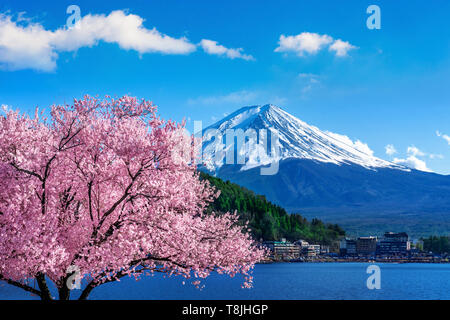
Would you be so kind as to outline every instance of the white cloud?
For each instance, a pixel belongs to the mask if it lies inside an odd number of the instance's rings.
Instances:
[[[407,148],[407,153],[408,155],[424,157],[424,156],[428,156],[431,159],[442,159],[445,157],[441,154],[436,154],[426,153],[418,149],[418,148],[413,145]]]
[[[413,145],[407,148],[407,151],[408,155],[417,156],[425,156],[426,154]]]
[[[52,32],[45,30],[41,25],[37,24],[29,23],[24,27],[11,20],[11,17],[1,14],[0,17],[0,68],[10,70],[14,70],[31,68],[43,71],[52,71],[56,66],[57,55],[50,43],[52,36]]]
[[[250,60],[254,60],[254,57],[250,55],[244,54],[242,53],[243,49],[241,48],[227,48],[223,45],[219,45],[217,41],[210,40],[206,39],[202,39],[200,43],[199,44],[203,49],[206,53],[214,55],[225,56],[231,59],[240,58],[238,59]]]
[[[387,155],[391,156],[396,153],[397,153],[397,151],[393,144],[389,144],[385,146],[385,150]]]
[[[409,156],[405,159],[394,158],[393,162],[397,164],[406,166],[410,168],[422,171],[429,172],[433,172],[427,166],[425,161],[422,160],[413,155],[412,155],[410,156]]]
[[[59,29],[54,32],[54,38],[52,42],[55,47],[60,50],[73,51],[81,47],[95,45],[100,40],[111,43],[117,43],[121,48],[129,50],[135,50],[141,54],[155,52],[169,54],[186,54],[195,51],[196,47],[184,37],[176,39],[161,33],[155,29],[146,29],[143,25],[144,19],[139,16],[131,14],[125,14],[125,12],[119,10],[111,12],[108,16],[102,15],[86,15],[78,22],[80,26],[70,29]]]
[[[281,35],[279,41],[279,46],[274,50],[277,52],[294,52],[298,54],[296,55],[302,56],[306,53],[310,54],[314,54],[316,53],[325,46],[331,43],[333,39],[327,35],[322,35],[315,33],[304,32],[294,36],[289,36]]]
[[[430,169],[429,169],[424,158],[420,159],[417,157],[427,157],[431,159],[442,159],[445,157],[440,154],[430,154],[422,151],[418,148],[412,145],[407,148],[407,158],[394,158],[393,162],[397,164],[403,165],[414,169],[429,172],[434,172]]]
[[[0,15],[0,67],[7,70],[32,69],[43,71],[51,71],[55,69],[59,51],[75,51],[82,47],[92,47],[100,41],[111,43],[116,43],[123,49],[136,51],[141,54],[154,52],[168,54],[187,54],[196,50],[196,46],[188,41],[185,37],[175,38],[161,33],[154,28],[149,30],[143,26],[144,19],[134,14],[127,14],[122,10],[112,12],[108,15],[85,15],[73,29],[61,28],[54,31],[47,30],[41,25],[22,18],[13,21],[11,17],[4,14]]]
[[[355,149],[360,151],[367,155],[372,156],[373,156],[374,152],[370,148],[367,143],[362,142],[359,140],[357,140],[353,142],[348,136],[326,131],[326,134],[343,143],[354,148]]]
[[[329,46],[329,50],[334,52],[336,56],[342,57],[346,56],[349,50],[357,48],[346,41],[339,40],[335,40],[330,36],[325,34],[321,35],[317,33],[303,32],[297,35],[289,36],[281,35],[278,44],[280,45],[275,50],[275,52],[293,52],[300,56],[304,56],[306,52],[307,54],[314,55],[327,46]]]
[[[336,56],[341,57],[347,56],[348,51],[353,50],[351,49],[356,49],[357,47],[350,44],[349,42],[338,39],[339,40],[335,40],[331,46],[329,48],[330,51],[335,51]]]
[[[450,146],[450,136],[446,135],[448,134],[443,134],[438,131],[436,131],[436,135],[439,137],[442,137]]]

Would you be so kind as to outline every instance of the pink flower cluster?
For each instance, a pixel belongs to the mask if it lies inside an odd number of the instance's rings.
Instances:
[[[212,271],[233,275],[240,273],[250,280],[249,273],[254,264],[263,257],[264,252],[257,248],[246,232],[247,226],[238,226],[236,214],[205,214],[205,208],[218,195],[207,182],[200,180],[191,157],[177,156],[180,150],[194,154],[192,138],[183,135],[183,125],[161,120],[156,114],[156,107],[150,102],[126,96],[118,99],[107,97],[101,100],[87,96],[73,104],[52,106],[49,118],[36,111],[34,118],[12,111],[6,111],[0,118],[0,279],[45,297],[46,287],[45,279],[53,280],[60,292],[60,298],[67,298],[66,281],[70,275],[66,271],[73,265],[80,269],[85,284],[84,299],[93,288],[103,283],[117,280],[126,275],[138,275],[154,271],[199,278],[206,277]],[[28,287],[27,279],[38,279],[39,289]]]

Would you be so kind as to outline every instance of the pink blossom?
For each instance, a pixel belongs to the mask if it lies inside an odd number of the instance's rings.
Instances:
[[[247,226],[238,226],[236,214],[206,214],[205,209],[219,194],[205,181],[201,181],[192,157],[195,153],[193,140],[183,135],[183,126],[171,121],[164,121],[156,115],[156,107],[150,102],[126,96],[118,99],[106,98],[101,100],[87,96],[71,105],[52,105],[49,119],[36,110],[34,118],[7,109],[0,122],[0,279],[46,299],[52,298],[48,291],[46,281],[53,281],[59,289],[59,298],[68,300],[70,293],[65,284],[71,275],[66,272],[71,265],[76,266],[87,284],[80,298],[87,298],[92,289],[104,283],[119,280],[122,276],[148,274],[156,271],[174,275],[203,278],[215,271],[233,276],[239,273],[248,277],[254,264],[262,258],[265,252],[257,248],[247,232]],[[38,287],[29,286],[29,279],[36,279]],[[251,285],[251,278],[246,279],[244,286]]]

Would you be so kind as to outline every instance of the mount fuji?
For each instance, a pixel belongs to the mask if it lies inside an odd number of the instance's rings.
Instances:
[[[244,107],[231,114],[203,130],[203,138],[202,151],[206,164],[200,168],[221,178],[241,185],[259,194],[265,195],[267,199],[286,208],[290,212],[297,212],[308,218],[318,217],[328,222],[339,223],[352,234],[381,233],[386,230],[399,231],[407,231],[416,236],[434,233],[447,233],[450,229],[450,176],[415,170],[375,157],[367,146],[358,140],[354,142],[343,135],[321,130],[302,121],[274,105]],[[246,132],[265,130],[279,137],[279,152],[275,155],[262,156],[253,146],[257,146],[254,136],[249,135],[240,145],[237,140],[225,143],[226,134],[231,129]],[[246,150],[245,156],[246,162],[239,164],[227,164],[228,161],[211,161],[207,159],[222,159],[217,153],[221,144],[225,151],[233,148],[234,154],[241,154]],[[278,173],[271,175],[261,175],[259,170],[267,165],[276,158],[278,165]],[[211,139],[211,132],[215,133],[215,139]]]

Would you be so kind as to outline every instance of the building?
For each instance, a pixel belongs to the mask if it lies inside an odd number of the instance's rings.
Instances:
[[[357,253],[357,245],[356,240],[352,239],[350,239],[346,241],[347,253],[347,255],[356,255]]]
[[[295,242],[300,248],[302,254],[307,256],[309,257],[313,257],[322,254],[324,250],[326,250],[327,249],[320,245],[309,244],[307,241],[303,240],[299,240]]]
[[[371,256],[376,254],[377,244],[377,237],[373,236],[370,236],[366,237],[359,237],[356,241],[356,253],[359,255]]]
[[[282,241],[269,241],[263,242],[263,245],[268,248],[271,252],[274,258],[291,259],[295,259],[299,258],[300,254],[300,248],[301,247],[296,244],[286,241],[286,239],[282,239]]]
[[[321,250],[321,246],[320,245],[316,245],[310,244],[307,248],[307,255],[310,256],[315,256],[320,255]]]
[[[347,238],[343,239],[342,238],[339,242],[339,253],[341,256],[345,256],[347,252],[345,251],[347,251],[346,246],[346,242]]]
[[[309,243],[307,241],[303,240],[298,240],[294,243],[297,245],[302,249],[308,247],[309,245]]]
[[[386,232],[383,239],[379,243],[377,250],[377,254],[382,255],[404,255],[408,253],[411,248],[409,239],[408,234],[404,232],[396,233],[390,232]]]
[[[347,238],[340,240],[340,249],[339,251],[342,256],[349,255],[356,255],[357,253],[357,245],[356,240]]]
[[[320,254],[323,255],[330,253],[330,246],[325,245],[321,245],[320,248]]]
[[[309,244],[308,246],[304,246],[301,251],[303,255],[305,255],[309,257],[314,257],[320,255],[321,251],[321,247],[322,246],[318,245]]]
[[[339,240],[336,240],[332,241],[329,247],[329,251],[330,253],[334,253],[338,254],[340,251],[340,242]]]

